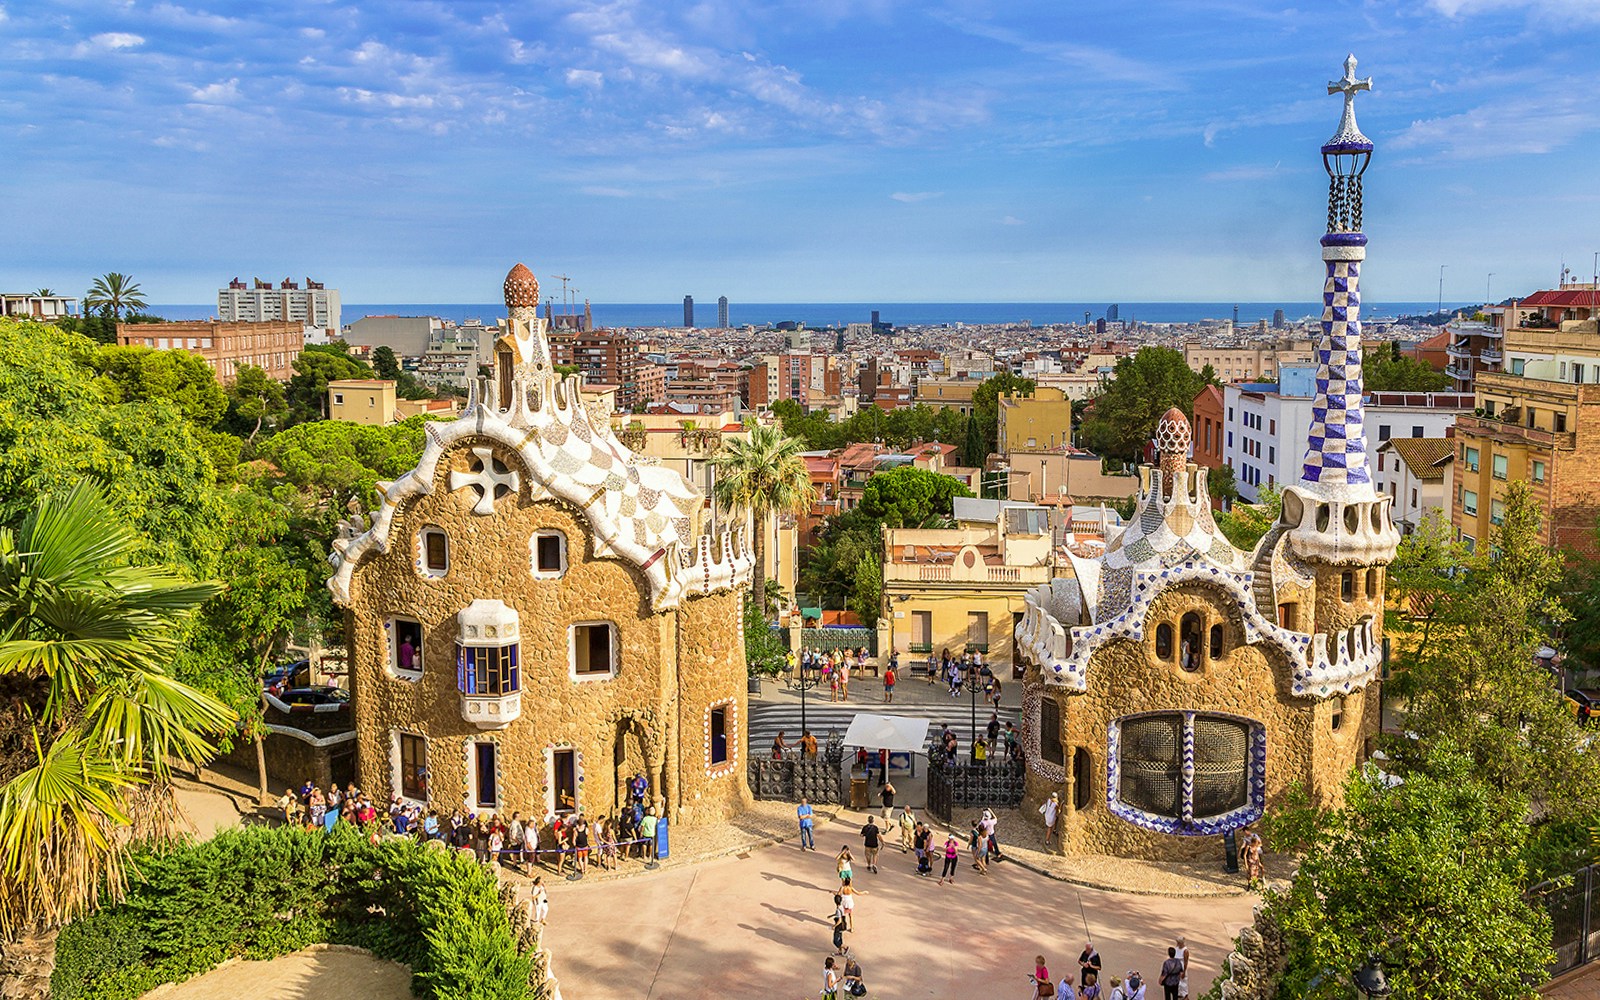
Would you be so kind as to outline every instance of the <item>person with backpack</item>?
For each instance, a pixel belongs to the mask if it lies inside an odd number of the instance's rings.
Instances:
[[[842,987],[844,993],[852,997],[864,997],[867,991],[863,978],[861,967],[849,950],[847,945],[844,949],[844,971]]]
[[[1176,957],[1176,948],[1170,946],[1167,950],[1167,959],[1163,962],[1159,975],[1159,982],[1164,992],[1164,1000],[1178,1000],[1180,985],[1184,976],[1184,962]]]
[[[917,875],[926,877],[931,872],[930,850],[932,834],[929,828],[919,821],[916,825],[913,838],[914,848],[917,860]]]
[[[903,854],[912,850],[916,824],[916,819],[912,807],[908,804],[902,808],[902,813],[899,821],[901,849]]]
[[[1130,970],[1127,975],[1127,979],[1124,988],[1124,1000],[1146,1000],[1147,985],[1143,980],[1142,975],[1136,970]]]

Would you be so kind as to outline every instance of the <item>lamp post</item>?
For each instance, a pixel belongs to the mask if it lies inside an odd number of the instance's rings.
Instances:
[[[1380,961],[1376,959],[1372,959],[1360,969],[1355,972],[1353,977],[1356,988],[1367,998],[1389,997],[1393,992],[1388,983]]]

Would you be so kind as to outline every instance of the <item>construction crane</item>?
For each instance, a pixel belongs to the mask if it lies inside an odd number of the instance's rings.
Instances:
[[[569,312],[568,305],[568,284],[571,279],[565,275],[551,275],[551,280],[561,280],[563,288],[563,313]]]

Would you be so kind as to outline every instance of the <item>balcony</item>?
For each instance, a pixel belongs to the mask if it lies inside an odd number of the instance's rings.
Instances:
[[[1052,566],[990,566],[982,565],[971,568],[950,564],[903,563],[891,562],[884,565],[884,585],[889,586],[891,582],[962,585],[985,584],[1009,584],[1033,586],[1048,582],[1053,576]]]
[[[1526,427],[1492,417],[1469,416],[1463,415],[1456,418],[1457,434],[1490,439],[1503,444],[1519,445],[1538,450],[1557,450],[1570,451],[1575,449],[1575,432],[1567,431],[1557,432]]]
[[[1472,381],[1472,373],[1467,369],[1453,363],[1445,366],[1444,373],[1448,376],[1453,379],[1461,381]]]
[[[1459,344],[1453,342],[1446,347],[1445,352],[1448,357],[1460,360],[1470,360],[1472,356],[1472,351],[1469,343],[1463,342]]]
[[[461,715],[464,721],[486,730],[503,728],[520,717],[520,691],[514,691],[506,694],[496,695],[479,695],[462,692],[460,702]]]
[[[1502,351],[1496,348],[1486,347],[1478,352],[1478,359],[1487,364],[1498,364],[1504,361],[1504,355]]]

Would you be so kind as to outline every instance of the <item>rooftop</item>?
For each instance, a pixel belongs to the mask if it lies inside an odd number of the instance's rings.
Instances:
[[[1418,479],[1426,481],[1442,480],[1445,474],[1440,461],[1453,453],[1453,443],[1448,439],[1423,437],[1419,438],[1391,438],[1379,447],[1379,451],[1392,451],[1403,461]]]

